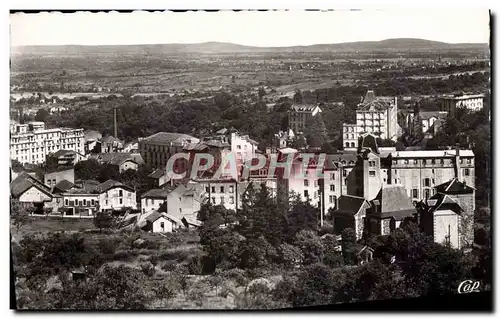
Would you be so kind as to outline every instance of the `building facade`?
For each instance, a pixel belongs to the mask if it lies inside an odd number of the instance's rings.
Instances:
[[[317,105],[293,105],[291,109],[288,113],[289,127],[295,134],[303,134],[305,131],[309,121],[312,120],[313,117],[322,112],[321,108]]]
[[[111,180],[109,180],[98,185],[99,195],[99,207],[101,211],[106,210],[120,210],[129,208],[133,209],[137,209],[136,194],[134,189],[119,182]]]
[[[448,112],[451,116],[455,116],[457,108],[464,108],[473,111],[480,111],[483,107],[484,94],[476,94],[474,95],[464,95],[444,96],[442,100],[441,107],[441,111]]]
[[[164,168],[166,165],[170,157],[177,153],[183,152],[183,148],[188,144],[199,143],[200,139],[184,134],[160,132],[150,136],[139,140],[139,151],[146,165],[147,165],[153,168]]]
[[[54,153],[60,150],[70,150],[80,154],[84,153],[84,142],[83,129],[60,128],[46,129],[43,122],[31,122],[27,124],[16,124],[11,126],[10,145],[10,159],[18,161],[23,164],[41,164],[45,163],[47,155]]]

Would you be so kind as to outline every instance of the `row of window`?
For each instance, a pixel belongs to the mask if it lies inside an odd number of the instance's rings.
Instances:
[[[422,159],[422,165],[426,165],[428,163],[432,164],[436,164],[436,159]],[[467,159],[466,160],[467,164],[471,164],[473,159],[469,158]],[[404,162],[404,164],[409,164],[410,162],[410,160],[409,159],[405,159]],[[439,162],[441,164],[445,164],[445,159],[440,159]],[[413,159],[413,164],[418,164],[418,159]],[[393,160],[393,164],[396,165],[400,162],[397,160]],[[464,160],[462,157],[459,162],[461,163],[459,164],[464,164]],[[451,161],[451,159],[447,159],[447,162],[450,163]]]
[[[229,204],[233,204],[235,203],[235,199],[234,196],[230,196],[229,199]],[[225,203],[225,197],[220,197],[219,204],[224,205]],[[218,204],[216,199],[218,199],[215,197],[211,197],[211,200],[212,204]]]
[[[215,194],[216,192],[216,186],[208,187],[209,186],[205,187],[205,191],[208,193]],[[224,186],[220,186],[219,188],[220,192],[218,193],[225,193],[225,188]],[[234,193],[234,187],[235,186],[231,185],[229,187],[229,193]]]
[[[65,199],[65,206],[95,206],[97,203],[97,201],[93,199],[87,200],[88,199],[74,200]]]
[[[435,194],[436,192],[437,191],[433,188],[425,188],[427,189],[423,189],[423,197],[425,198],[429,198]],[[419,199],[419,189],[412,189],[411,192],[411,197],[414,199]]]

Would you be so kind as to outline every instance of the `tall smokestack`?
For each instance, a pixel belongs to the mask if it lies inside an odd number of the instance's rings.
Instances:
[[[117,129],[117,119],[116,106],[114,106],[114,137],[117,138],[118,138]]]
[[[455,146],[455,178],[459,181],[461,181],[462,177],[461,175],[460,158],[460,149],[459,144],[458,142]]]

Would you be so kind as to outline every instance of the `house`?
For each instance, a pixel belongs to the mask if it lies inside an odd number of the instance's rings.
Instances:
[[[29,206],[34,205],[35,209],[35,213],[43,213],[44,205],[51,203],[54,197],[51,192],[49,187],[40,181],[23,171],[19,176],[11,182],[10,187],[12,197],[18,199],[21,205],[25,206]]]
[[[158,210],[163,203],[167,201],[169,191],[165,189],[152,189],[141,195],[141,209],[142,213],[149,213]]]
[[[144,164],[144,162],[140,154],[136,153],[100,153],[98,154],[94,154],[89,157],[95,159],[101,164],[107,164],[115,166],[118,168],[119,173],[123,172],[130,169],[134,170],[138,170],[139,165]]]
[[[355,196],[349,195],[342,195],[339,199],[338,209],[333,212],[334,224],[335,233],[340,234],[345,228],[350,228],[354,230],[356,234],[356,240],[361,239],[363,235],[366,216],[366,212],[370,205],[366,199],[362,197]]]
[[[146,219],[146,224],[142,229],[148,231],[155,233],[159,233],[172,232],[182,227],[183,223],[181,219],[166,213],[152,212]]]
[[[433,238],[436,243],[447,244],[456,249],[461,248],[460,219],[463,212],[463,208],[459,204],[457,200],[446,194],[438,193],[426,202],[423,201],[418,204],[419,209],[420,225],[424,232],[425,233]]]
[[[312,118],[323,112],[318,105],[293,105],[289,113],[288,117],[289,121],[288,126],[291,130],[297,134],[304,133],[306,130],[307,125],[308,125]]]
[[[138,142],[129,142],[124,145],[123,152],[130,153],[138,153],[139,151],[139,149]]]
[[[202,204],[205,199],[205,194],[202,187],[196,183],[188,183],[187,185],[183,185],[183,184],[176,186],[173,190],[168,193],[167,199],[166,210],[170,215],[175,216],[179,218],[185,217],[189,217],[196,218],[197,214],[200,209]],[[165,207],[163,209],[159,209],[160,213]]]
[[[166,172],[165,168],[161,168],[154,170],[151,174],[147,175],[150,180],[153,187],[161,187],[165,184],[170,180],[167,175]]]
[[[86,130],[84,133],[84,150],[85,154],[88,154],[94,152],[100,152],[101,147],[101,143],[100,140],[102,139],[102,135],[100,132],[92,130]]]
[[[74,170],[75,169],[72,168],[68,169],[58,169],[54,171],[45,173],[44,176],[44,183],[51,188],[53,188],[59,183],[62,181],[66,181],[72,183],[76,182],[75,181],[74,177],[75,175]]]
[[[402,221],[407,218],[413,218],[417,211],[406,191],[401,185],[383,185],[375,198],[369,202],[371,206],[366,213],[366,231],[374,235],[387,235],[399,227]]]
[[[114,153],[123,151],[124,145],[123,141],[122,141],[115,137],[111,136],[105,136],[107,137],[103,137],[100,141],[100,152],[103,153]]]
[[[85,155],[84,155],[72,150],[66,150],[62,149],[53,153],[49,153],[46,157],[46,165],[50,167],[69,167],[73,166],[78,162],[86,159]]]
[[[186,228],[193,227],[200,227],[202,224],[202,222],[197,219],[190,217],[183,217],[182,220],[183,223]]]
[[[62,211],[64,216],[94,216],[99,209],[99,193],[91,193],[84,189],[75,187],[61,194],[63,201],[62,207]]]
[[[120,182],[112,180],[109,180],[98,185],[97,190],[99,193],[99,207],[101,211],[108,210],[124,210],[128,208],[137,209],[136,194],[134,189]]]

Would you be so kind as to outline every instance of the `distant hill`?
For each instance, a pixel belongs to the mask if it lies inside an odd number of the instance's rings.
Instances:
[[[488,51],[490,46],[486,43],[465,43],[453,44],[429,40],[410,38],[399,38],[379,41],[370,41],[352,42],[329,44],[318,44],[306,46],[274,47],[257,47],[240,45],[231,43],[217,42],[210,42],[191,44],[178,44],[180,43],[166,44],[128,45],[106,45],[92,46],[74,45],[52,46],[25,46],[11,47],[11,54],[74,54],[87,55],[109,53],[132,54],[148,54],[163,53],[168,54],[197,53],[221,54],[228,53],[262,53],[267,52],[271,53],[290,52],[353,52],[357,51],[362,52],[379,51],[426,51],[471,50]]]

